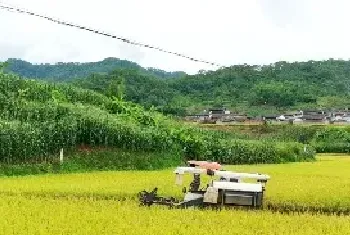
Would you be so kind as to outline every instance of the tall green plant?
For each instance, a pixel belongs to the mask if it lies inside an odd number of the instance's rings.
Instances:
[[[0,73],[3,73],[5,69],[9,66],[9,63],[7,62],[0,62]]]

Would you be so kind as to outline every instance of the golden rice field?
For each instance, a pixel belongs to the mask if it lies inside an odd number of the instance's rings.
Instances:
[[[164,208],[147,208],[139,207],[133,202],[95,201],[86,199],[74,200],[54,200],[49,198],[43,199],[36,198],[30,199],[18,197],[0,197],[0,211],[2,218],[0,224],[0,234],[9,235],[59,235],[63,234],[76,235],[98,234],[107,235],[123,234],[128,235],[154,235],[209,234],[270,235],[276,234],[293,235],[299,234],[316,235],[337,235],[350,234],[350,217],[295,215],[288,216],[267,212],[219,211],[177,210],[168,210]]]
[[[220,234],[261,235],[284,234],[327,235],[350,234],[350,216],[334,216],[305,214],[299,215],[290,215],[274,214],[269,211],[243,211],[223,210],[219,211],[203,210],[170,210],[165,207],[139,207],[137,202],[132,198],[138,191],[158,186],[164,194],[181,196],[181,188],[174,185],[174,177],[171,169],[151,172],[101,172],[81,174],[51,175],[0,178],[0,234],[54,235],[63,234],[144,234],[175,234]],[[350,157],[344,156],[323,156],[313,163],[294,163],[283,165],[242,166],[226,168],[239,171],[260,172],[270,174],[272,178],[267,187],[267,199],[272,202],[292,202],[319,205],[333,205],[339,202],[345,206],[350,206]],[[96,200],[96,195],[114,195],[117,199],[123,197],[131,198],[124,201],[110,200]],[[54,195],[67,195],[67,198],[55,198]],[[85,195],[81,198],[73,197],[75,195]]]
[[[227,169],[245,172],[257,172],[269,174],[271,178],[267,185],[266,200],[273,203],[293,203],[309,205],[319,205],[332,206],[337,205],[350,207],[350,156],[323,156],[318,158],[317,162],[294,163],[279,165],[252,165],[232,166],[225,168]],[[141,190],[152,190],[154,186],[159,188],[159,195],[182,197],[181,186],[175,185],[175,178],[171,168],[167,170],[144,172],[140,171],[128,172],[100,172],[59,175],[47,175],[1,178],[0,181],[0,195],[16,194],[49,196],[56,195],[101,195],[113,196],[116,198],[133,198]],[[185,186],[187,186],[192,177],[187,176]]]

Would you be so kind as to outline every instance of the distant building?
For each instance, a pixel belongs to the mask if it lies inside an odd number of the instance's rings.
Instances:
[[[279,115],[281,116],[277,116],[276,119],[276,120],[280,121],[284,121],[288,119],[287,118],[286,116],[288,115]]]
[[[251,118],[246,115],[233,115],[233,117],[234,121],[241,122],[242,122],[246,121],[250,119]]]
[[[316,110],[311,110],[295,111],[285,112],[278,115],[269,115],[253,117],[247,116],[246,114],[237,112],[232,112],[226,108],[222,107],[217,108],[213,107],[198,114],[186,116],[185,120],[192,121],[197,121],[203,123],[213,123],[236,122],[244,122],[252,120],[261,121],[273,121],[298,123],[298,122],[321,123],[319,122],[325,123],[342,122],[350,124],[350,111],[330,109],[332,111]]]
[[[308,121],[311,122],[309,121],[316,122],[323,122],[327,120],[327,116],[323,114],[316,114],[312,115],[308,114],[310,115],[303,115],[300,119],[304,121]]]
[[[208,111],[206,110],[205,109],[202,113],[194,115],[190,115],[186,117],[186,120],[195,120],[204,123],[214,123],[217,121],[231,121],[234,119],[233,118],[230,111],[225,108],[209,108]]]
[[[301,114],[306,115],[326,115],[326,111],[318,110],[306,110],[301,112],[303,113]]]
[[[210,108],[208,111],[210,116],[210,114],[221,115],[230,114],[231,112],[225,108]]]
[[[277,117],[281,116],[279,115],[266,115],[261,117],[263,118],[261,119],[266,120],[277,120]]]

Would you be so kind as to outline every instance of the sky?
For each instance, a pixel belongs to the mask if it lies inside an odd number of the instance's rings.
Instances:
[[[350,1],[346,0],[198,0],[183,0],[169,1],[155,0],[101,0],[97,1],[67,0],[0,0],[0,4],[15,6],[73,23],[90,27],[139,42],[226,66],[246,63],[258,65],[268,64],[278,61],[291,61],[324,60],[330,58],[349,60],[350,56],[350,32],[347,27],[350,20]],[[115,39],[72,28],[31,16],[0,10],[0,62],[12,58],[19,58],[34,63],[79,62],[100,61],[107,57],[115,57],[132,61],[146,67],[153,67],[169,71],[185,71],[192,74],[200,70],[213,70],[218,68],[149,49],[127,44]]]

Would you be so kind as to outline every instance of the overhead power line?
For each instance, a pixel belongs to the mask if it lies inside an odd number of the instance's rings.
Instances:
[[[5,5],[1,2],[0,3],[0,9],[12,12],[20,13],[38,17],[63,25],[76,28],[105,36],[120,40],[126,43],[138,46],[147,48],[174,55],[180,57],[188,59],[195,62],[199,62],[209,64],[209,65],[223,67],[217,63],[207,61],[195,58],[178,53],[174,52],[168,51],[164,49],[150,45],[137,42],[133,41],[129,39],[118,36],[111,34],[103,32],[105,31],[93,29],[89,27],[79,25],[65,21],[42,15],[28,10],[19,8],[15,6]]]

